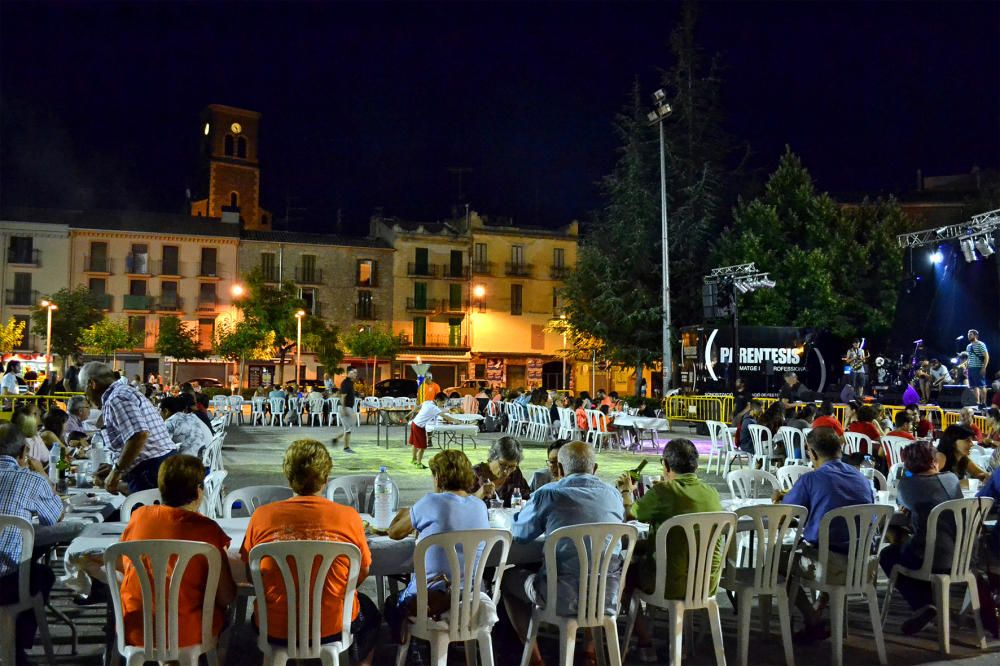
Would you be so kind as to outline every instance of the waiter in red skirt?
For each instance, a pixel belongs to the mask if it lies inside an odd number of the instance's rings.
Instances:
[[[413,448],[412,464],[418,467],[427,468],[422,462],[423,455],[428,445],[427,426],[433,424],[440,415],[448,423],[459,424],[459,421],[448,416],[444,409],[448,398],[444,392],[438,392],[432,400],[427,400],[420,405],[419,410],[413,410],[407,417],[413,417],[410,426],[410,437],[409,442]]]

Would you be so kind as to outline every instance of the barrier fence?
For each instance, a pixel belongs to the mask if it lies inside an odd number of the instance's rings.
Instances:
[[[76,395],[84,395],[82,392],[80,393],[59,393],[43,395],[37,395],[27,394],[14,396],[12,395],[5,395],[0,401],[0,422],[9,422],[12,417],[13,411],[16,407],[32,403],[39,404],[41,401],[47,404],[41,406],[42,409],[47,408],[48,403],[52,403],[56,406],[65,411],[70,398]]]

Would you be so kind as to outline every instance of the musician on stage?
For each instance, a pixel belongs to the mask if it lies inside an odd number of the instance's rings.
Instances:
[[[930,361],[928,374],[930,381],[930,393],[932,400],[936,399],[940,392],[943,386],[951,381],[951,374],[947,367],[938,359],[935,358]]]
[[[868,359],[868,355],[866,351],[862,346],[862,341],[857,338],[853,340],[851,348],[848,350],[842,360],[850,365],[852,373],[852,383],[855,390],[855,394],[859,400],[864,396],[864,391],[867,380],[866,364]]]
[[[977,404],[982,407],[986,407],[987,387],[987,370],[990,358],[987,347],[979,338],[979,332],[974,329],[970,329],[967,334],[968,344],[966,350],[968,357],[968,370],[967,374],[970,388],[974,389],[977,400]]]

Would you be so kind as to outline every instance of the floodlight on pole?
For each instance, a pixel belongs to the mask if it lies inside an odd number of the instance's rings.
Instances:
[[[666,101],[666,93],[661,88],[653,93],[654,109],[647,114],[649,123],[658,125],[659,137],[661,188],[662,297],[662,359],[663,395],[667,395],[670,388],[672,376],[672,359],[670,337],[671,322],[669,262],[669,239],[666,180],[664,121],[672,114],[672,108]]]
[[[48,300],[42,300],[40,306],[46,309],[47,318],[46,335],[46,347],[45,356],[46,362],[45,371],[46,379],[49,379],[51,360],[52,315],[53,311],[58,309],[57,304]]]
[[[306,311],[300,309],[294,314],[297,322],[297,334],[296,357],[296,377],[295,382],[297,386],[299,382],[301,374],[301,347],[302,325],[302,320],[306,314]]]

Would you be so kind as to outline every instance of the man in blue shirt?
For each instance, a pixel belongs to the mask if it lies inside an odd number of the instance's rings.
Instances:
[[[559,448],[558,458],[561,478],[540,488],[532,494],[531,500],[522,511],[515,515],[512,530],[514,541],[530,542],[559,528],[588,523],[604,522],[623,523],[625,513],[621,495],[615,488],[599,479],[595,474],[597,468],[595,451],[591,445],[576,440]],[[522,640],[526,640],[528,622],[534,604],[545,605],[546,573],[544,568],[537,573],[522,569],[514,569],[505,574],[503,582],[503,599],[512,623]],[[576,615],[579,567],[574,544],[564,540],[557,548],[558,576],[558,610],[560,615]],[[606,607],[613,610],[617,607],[620,582],[620,562],[616,570],[613,562],[606,590]],[[536,644],[534,648],[533,663],[542,663]]]
[[[790,575],[806,580],[815,580],[820,577],[818,544],[820,523],[828,512],[845,506],[873,503],[875,499],[871,483],[859,470],[841,460],[842,441],[832,428],[815,428],[807,437],[807,452],[814,465],[814,471],[802,476],[786,494],[776,493],[775,500],[787,504],[805,506],[809,512],[803,531],[803,541],[800,554]],[[830,528],[831,555],[826,580],[835,580],[844,576],[849,541],[846,525],[841,521],[835,521]],[[805,629],[796,635],[800,642],[811,642],[829,637],[829,631],[821,622],[821,611],[814,606],[801,588],[795,602],[805,621]]]

